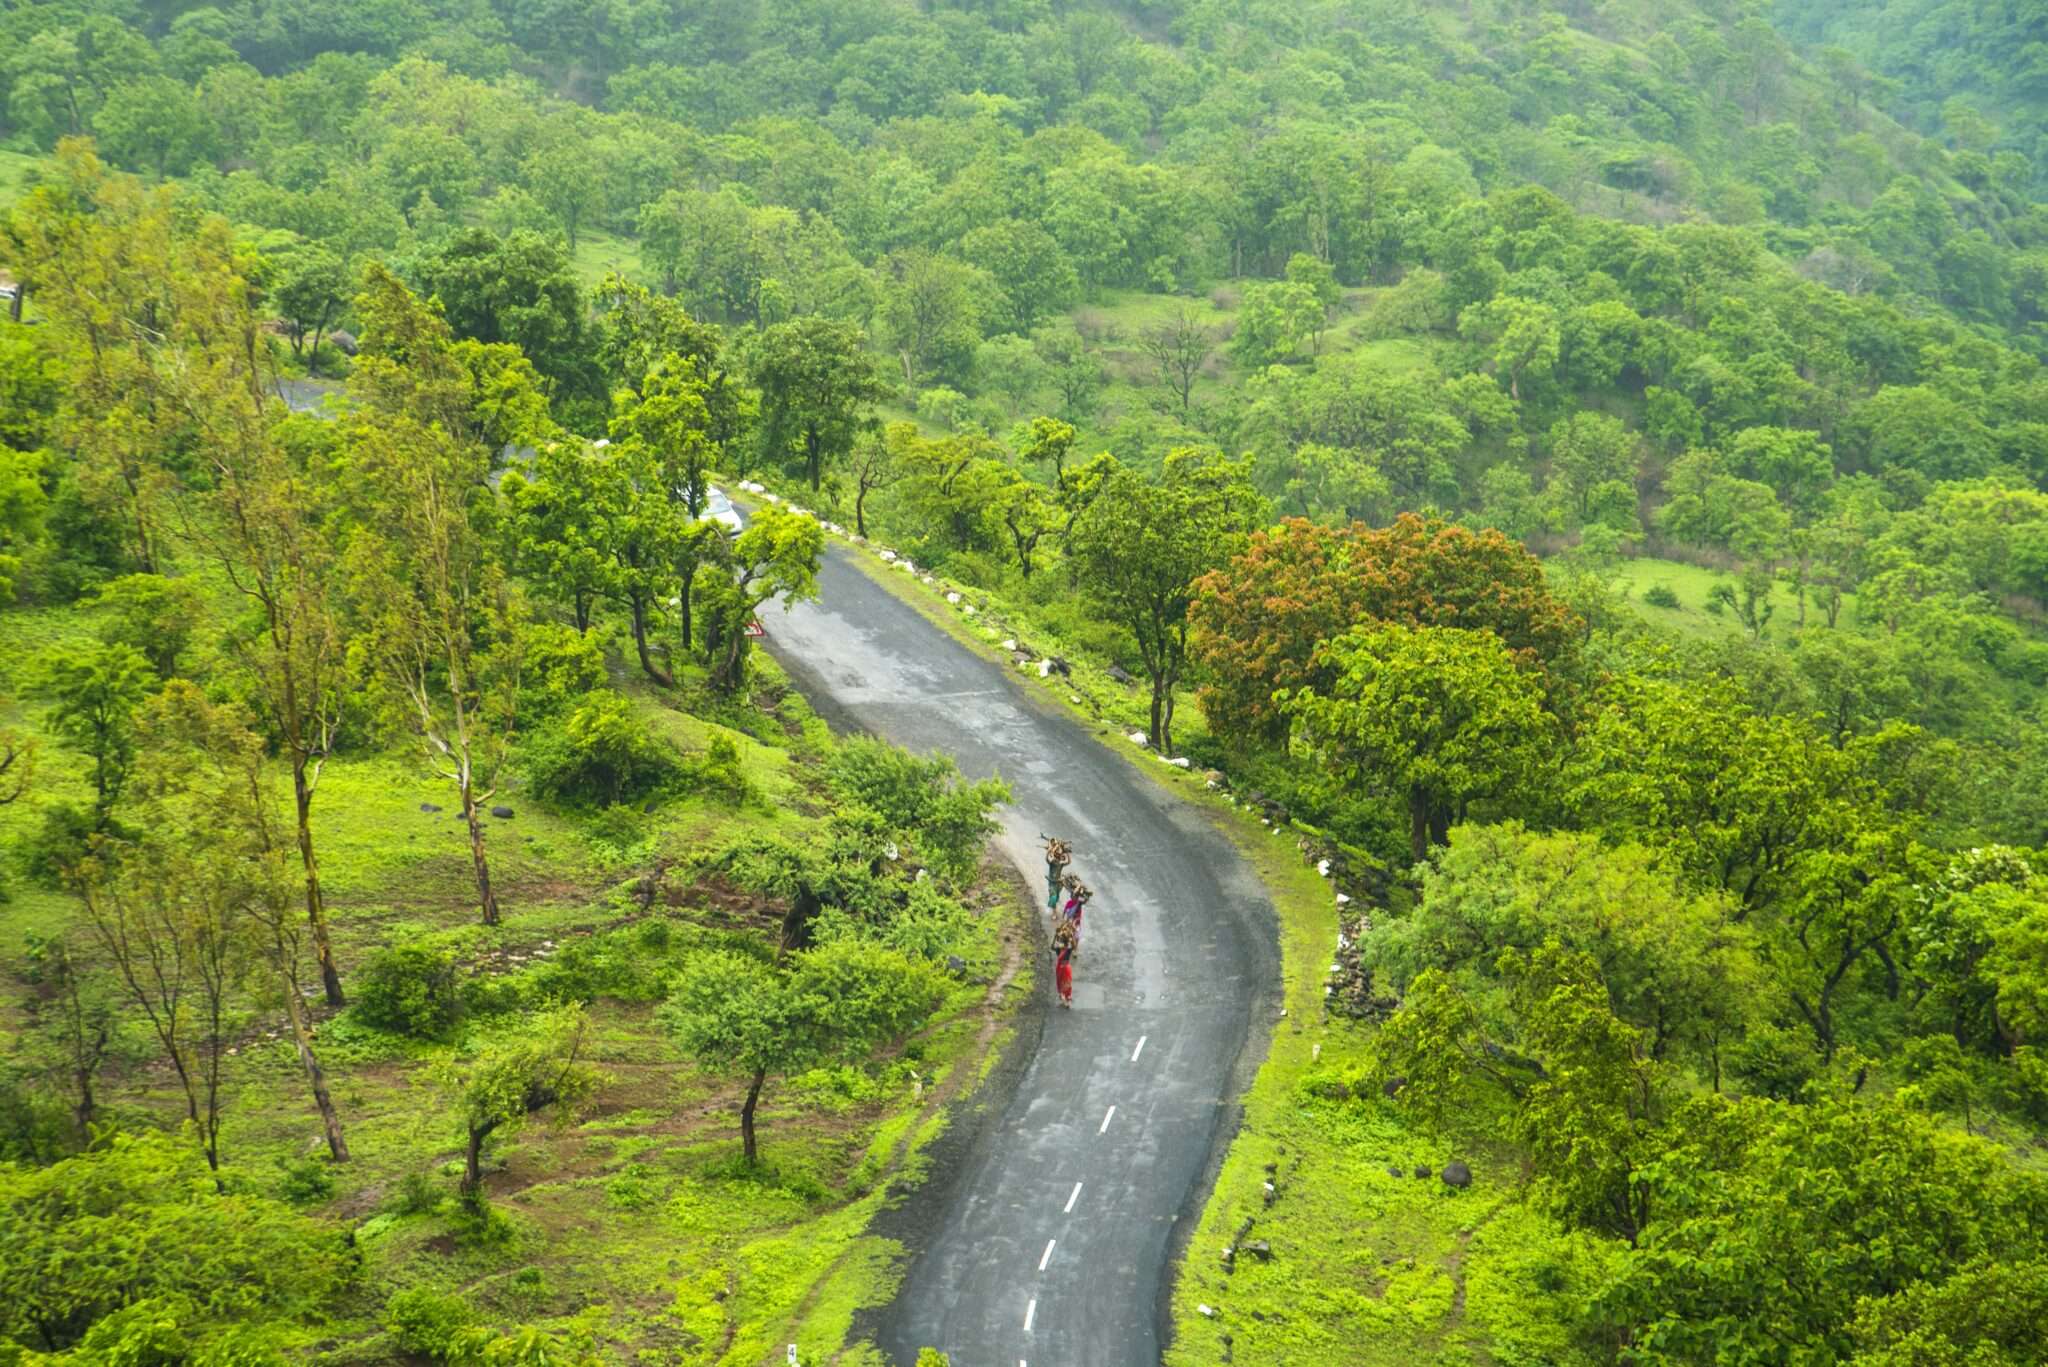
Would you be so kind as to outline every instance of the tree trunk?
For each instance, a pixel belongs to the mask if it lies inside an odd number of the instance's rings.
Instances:
[[[495,1119],[480,1126],[472,1124],[468,1127],[465,1160],[465,1173],[459,1187],[459,1194],[472,1204],[478,1203],[482,1183],[481,1164],[481,1150],[489,1135],[499,1125]]]
[[[473,790],[465,783],[462,793],[463,812],[469,829],[471,849],[483,923],[488,926],[500,925],[500,909],[491,884],[485,850],[484,832],[478,814],[478,807]]]
[[[588,591],[579,589],[573,594],[573,611],[575,625],[579,635],[587,635],[591,625],[591,596]]]
[[[674,680],[671,674],[654,663],[651,657],[646,628],[646,606],[644,596],[634,592],[629,598],[631,625],[639,661],[644,673],[661,687],[673,687]]]
[[[292,760],[298,846],[305,875],[307,912],[327,1005],[338,1009],[346,1004],[332,949],[310,826],[310,810],[313,793],[308,780],[305,754],[294,748]]]
[[[1153,674],[1150,706],[1150,738],[1155,748],[1161,753],[1165,752],[1167,739],[1162,733],[1166,723],[1164,717],[1164,680],[1159,674]]]
[[[690,566],[690,572],[681,576],[678,597],[678,606],[681,644],[687,661],[688,652],[693,648],[693,610],[692,593],[696,567],[694,563]]]
[[[765,1080],[765,1070],[758,1070],[753,1077],[741,1113],[741,1122],[744,1159],[751,1166],[758,1162],[755,1120],[757,1105]]]
[[[864,503],[866,495],[871,490],[863,481],[857,489],[856,502],[856,534],[864,540],[867,536],[864,520]]]
[[[299,1058],[308,1078],[332,1160],[336,1162],[348,1162],[350,1155],[327,1086],[323,1071],[314,1052],[297,985],[292,974],[287,974],[283,984],[288,1016]]]
[[[815,495],[820,490],[822,474],[822,442],[815,427],[806,427],[806,438],[807,467],[810,485]]]
[[[1425,860],[1428,853],[1433,822],[1430,806],[1426,793],[1419,787],[1411,787],[1408,799],[1410,819],[1412,861],[1418,864]]]

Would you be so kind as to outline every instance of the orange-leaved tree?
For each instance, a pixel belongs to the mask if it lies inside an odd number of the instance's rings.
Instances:
[[[1207,678],[1199,700],[1215,732],[1236,741],[1276,743],[1286,736],[1287,718],[1272,695],[1321,683],[1312,664],[1318,645],[1360,624],[1389,623],[1415,627],[1441,626],[1494,632],[1522,667],[1554,674],[1574,654],[1583,629],[1577,617],[1548,588],[1541,563],[1518,543],[1496,531],[1479,531],[1408,512],[1379,530],[1357,523],[1336,527],[1294,518],[1255,535],[1228,564],[1197,581],[1192,611],[1194,657]]]

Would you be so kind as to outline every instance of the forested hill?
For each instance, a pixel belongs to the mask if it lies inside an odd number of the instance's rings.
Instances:
[[[2034,162],[2037,190],[2048,154],[2048,9],[2017,0],[1782,0],[1776,14],[1786,33],[1831,47],[1823,61],[1859,61],[1882,76],[1886,84],[1874,93],[1887,107],[1901,110],[1917,128],[1943,132],[1957,147],[1980,153],[2016,153]]]
[[[241,5],[51,3],[14,7],[0,19],[0,115],[16,147],[48,149],[64,134],[89,134],[130,170],[197,176],[230,217],[327,241],[345,251],[396,249],[443,218],[522,226],[647,235],[658,259],[678,234],[727,228],[734,206],[663,203],[680,186],[821,215],[831,223],[797,249],[829,266],[907,246],[963,246],[974,265],[1095,286],[1180,287],[1224,276],[1276,273],[1297,250],[1328,259],[1344,281],[1387,277],[1407,254],[1412,201],[1535,183],[1599,215],[1652,223],[1694,218],[1767,226],[1776,251],[1829,282],[1934,300],[1971,321],[2024,331],[2041,316],[2040,220],[2022,193],[2036,178],[2027,163],[1947,150],[1890,122],[1854,61],[1804,59],[1754,10],[1730,4],[1417,4],[1410,0],[1193,0],[1126,7],[1029,1],[919,6],[893,1],[620,4],[254,1]],[[1036,241],[964,237],[1014,218],[1049,231],[1065,261],[1019,260]],[[752,312],[745,272],[724,271],[740,298],[712,301]]]

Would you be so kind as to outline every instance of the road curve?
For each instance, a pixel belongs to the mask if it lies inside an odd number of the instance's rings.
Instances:
[[[956,1367],[1134,1367],[1159,1361],[1177,1225],[1197,1219],[1213,1162],[1233,1130],[1255,1020],[1268,1021],[1279,997],[1276,936],[1272,907],[1247,866],[1201,811],[1147,780],[1087,728],[1024,689],[1010,671],[971,652],[863,573],[835,546],[823,565],[821,601],[764,616],[771,651],[830,722],[880,735],[915,751],[949,753],[970,777],[1001,773],[1015,793],[997,843],[1043,895],[1040,831],[1072,840],[1077,871],[1097,892],[1086,916],[1072,1011],[1051,1010],[1049,957],[1041,967],[1037,1048],[990,1095],[927,1185],[909,1198],[911,1260],[897,1297],[876,1322],[878,1346],[905,1367],[923,1345],[945,1349]]]

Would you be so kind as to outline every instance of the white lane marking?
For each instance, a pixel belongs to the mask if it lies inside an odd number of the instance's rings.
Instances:
[[[1117,1109],[1115,1105],[1111,1105],[1106,1113],[1098,1132],[1099,1135],[1105,1133]]]
[[[1035,1315],[1036,1300],[1034,1297],[1028,1304],[1023,1326],[1024,1332],[1030,1333]]]
[[[1141,1036],[1134,1049],[1131,1058],[1131,1063],[1136,1063],[1149,1036]]]
[[[1063,1213],[1071,1213],[1082,1190],[1083,1183],[1077,1181],[1069,1198],[1065,1205]]]
[[[1038,1266],[1040,1273],[1045,1270],[1056,1245],[1056,1239],[1049,1239]]]

